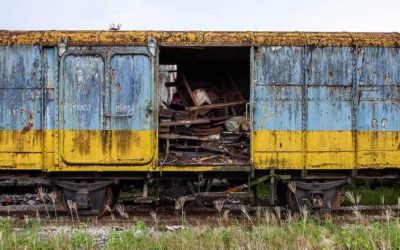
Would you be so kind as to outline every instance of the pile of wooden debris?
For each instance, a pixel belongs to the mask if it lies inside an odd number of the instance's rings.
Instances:
[[[248,164],[249,158],[250,125],[246,110],[246,100],[236,86],[232,78],[228,76],[225,81],[222,80],[218,83],[213,83],[189,81],[182,72],[179,77],[173,82],[166,82],[165,87],[175,87],[176,91],[169,103],[163,103],[159,113],[160,165],[244,165]]]

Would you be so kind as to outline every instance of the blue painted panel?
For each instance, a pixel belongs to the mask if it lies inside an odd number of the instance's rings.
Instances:
[[[42,126],[41,125],[41,89],[0,89],[0,130],[20,130],[26,132],[30,130],[40,130]]]
[[[255,89],[253,92],[253,99],[255,104],[253,117],[255,130],[301,130],[302,126],[302,107],[301,103],[302,85],[304,81],[302,66],[304,47],[272,46],[259,48],[255,56],[254,68],[255,70]]]
[[[359,100],[357,104],[357,116],[356,126],[358,130],[389,131],[400,131],[400,48],[389,48],[365,47],[359,49],[357,55],[357,72],[356,76],[358,82]]]
[[[352,61],[352,48],[346,47],[308,47],[306,51],[307,59],[307,85],[352,85],[352,68],[353,70]]]
[[[104,62],[102,57],[93,55],[69,55],[64,59],[63,80],[62,84],[65,91],[61,91],[64,96],[63,110],[64,114],[63,128],[69,130],[103,130],[104,126],[103,121],[103,100],[102,100],[105,81]]]
[[[256,55],[255,62],[256,77],[255,78],[257,85],[284,84],[293,84],[297,85],[302,84],[303,80],[302,71],[303,47],[277,46],[269,46],[260,48]]]
[[[357,129],[360,130],[387,131],[400,131],[400,87],[390,86],[384,86],[371,86],[367,87],[365,86],[360,87],[360,96],[357,111]]]
[[[0,46],[0,88],[41,88],[41,83],[42,61],[41,48],[40,46]]]
[[[372,102],[362,101],[359,105],[358,110],[357,119],[357,129],[360,130],[385,131],[400,131],[400,105],[393,105],[393,103],[389,101]]]
[[[357,82],[361,85],[395,85],[400,86],[400,48],[390,48],[368,47],[362,47],[364,48],[359,48],[357,56]]]
[[[352,114],[351,109],[352,111],[351,87],[343,87],[309,86],[308,90],[307,113],[308,111],[307,122],[307,130],[352,130],[352,120],[351,118]]]
[[[351,116],[352,106],[351,92],[352,86],[352,68],[353,63],[352,48],[346,47],[309,47],[306,49],[307,77],[307,84],[309,85],[307,89],[307,130],[352,130]]]
[[[148,113],[148,108],[151,102],[152,85],[151,70],[151,63],[148,57],[143,55],[114,55],[111,59],[111,115],[111,130],[150,130],[150,116]]]
[[[254,130],[301,130],[302,126],[301,90],[301,86],[258,86],[254,94],[255,107],[254,112]]]
[[[42,128],[41,117],[41,96],[42,62],[41,47],[35,46],[0,46],[0,130],[20,130],[24,131],[35,130],[39,130]]]

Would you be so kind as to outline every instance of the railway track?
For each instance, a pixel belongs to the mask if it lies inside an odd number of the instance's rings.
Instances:
[[[135,220],[152,221],[151,213],[155,212],[158,216],[168,220],[179,220],[181,217],[182,209],[176,209],[173,205],[154,206],[128,205],[123,207],[123,213],[127,215],[125,218],[117,208],[100,217],[88,214],[78,214],[81,221],[95,220],[103,224],[112,223],[125,223],[131,221],[133,217]],[[222,207],[219,213],[216,207],[190,207],[183,210],[186,218],[190,218],[194,220],[205,218],[217,218],[225,211],[229,211],[229,217],[238,218],[242,217],[243,211],[247,212],[251,216],[257,216],[257,213],[268,211],[275,214],[279,212],[284,218],[289,210],[282,206],[250,206],[241,204],[237,205],[227,204]],[[71,212],[60,209],[54,210],[53,206],[48,203],[47,207],[43,205],[33,206],[0,206],[0,216],[8,216],[17,219],[23,219],[27,216],[33,218],[39,217],[45,220],[50,218],[52,221],[57,220],[64,222],[71,220]],[[357,210],[367,216],[379,216],[383,214],[385,210],[389,209],[392,213],[400,213],[400,207],[397,205],[369,205],[358,205]],[[308,213],[312,216],[314,215],[329,214],[333,217],[338,216],[348,216],[354,213],[354,206],[344,206],[333,211],[325,211],[313,210]],[[74,210],[72,216],[76,219],[76,214]]]

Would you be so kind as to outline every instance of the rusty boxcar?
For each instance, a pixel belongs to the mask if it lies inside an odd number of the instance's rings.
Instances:
[[[82,212],[101,213],[117,199],[119,189],[131,184],[142,191],[136,202],[155,202],[163,195],[175,198],[187,195],[198,198],[251,194],[252,187],[265,181],[271,185],[271,203],[279,200],[294,209],[307,203],[316,208],[334,208],[339,205],[340,187],[350,180],[360,178],[399,179],[400,152],[400,35],[396,33],[314,33],[292,32],[202,32],[104,31],[0,31],[0,175],[2,180],[39,177],[50,181],[60,192],[63,202],[74,200]],[[292,193],[286,185],[289,181],[296,184],[298,192]]]

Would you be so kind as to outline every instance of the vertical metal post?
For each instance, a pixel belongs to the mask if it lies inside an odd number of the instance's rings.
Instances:
[[[302,178],[305,178],[306,174],[307,162],[307,129],[308,109],[307,104],[308,104],[307,73],[307,67],[308,67],[306,54],[307,56],[307,46],[303,44],[302,59],[302,78],[303,78],[301,90],[302,115],[302,143],[303,159],[303,163],[301,175]]]
[[[352,140],[354,155],[353,162],[354,166],[352,170],[352,177],[355,177],[357,174],[357,162],[358,164],[357,155],[358,148],[357,145],[357,118],[356,113],[357,115],[358,97],[358,85],[357,80],[358,82],[357,69],[357,62],[358,48],[357,46],[353,46],[352,51],[352,88],[351,92],[352,104],[351,121],[352,125]]]
[[[271,205],[273,206],[275,205],[276,195],[276,191],[275,176],[275,172],[274,168],[271,168],[270,173],[270,179],[271,189],[270,193],[271,201]]]

